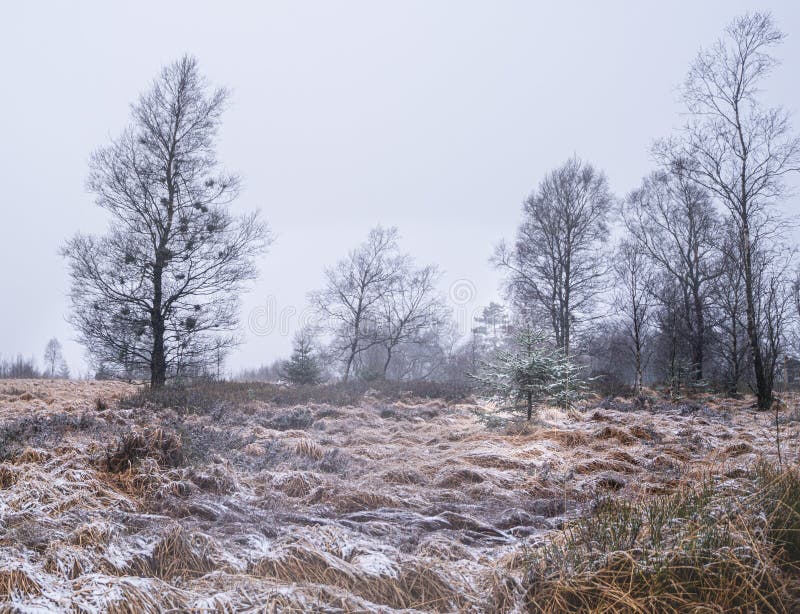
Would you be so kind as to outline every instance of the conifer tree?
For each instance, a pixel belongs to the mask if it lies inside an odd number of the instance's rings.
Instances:
[[[321,374],[321,369],[314,351],[311,336],[305,331],[301,331],[295,338],[293,353],[289,361],[284,364],[284,375],[292,384],[301,385],[311,385],[319,383],[322,379]]]
[[[527,419],[531,421],[534,403],[550,402],[569,409],[586,388],[579,367],[562,350],[548,347],[545,342],[545,332],[525,325],[513,333],[507,348],[498,349],[492,359],[483,362],[480,372],[472,377],[483,391],[502,402],[509,403],[514,407],[523,402],[527,411]]]

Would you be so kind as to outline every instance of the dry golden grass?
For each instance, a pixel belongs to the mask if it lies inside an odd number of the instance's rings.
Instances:
[[[632,502],[605,500],[592,514],[572,522],[552,542],[533,551],[526,586],[526,605],[533,612],[670,612],[771,612],[790,613],[800,609],[800,470],[797,466],[779,469],[763,464],[755,466],[735,489],[717,478],[707,477],[702,482],[683,482],[677,491],[669,495],[636,500]]]
[[[5,569],[0,569],[0,596],[7,597],[17,594],[26,595],[39,595],[42,591],[42,585],[24,569],[20,568],[7,568]]]
[[[724,486],[710,511],[748,490],[757,456],[774,457],[773,417],[752,412],[745,403],[711,403],[703,412],[665,405],[662,410],[625,411],[591,406],[584,412],[543,411],[533,423],[516,422],[489,429],[479,418],[488,408],[404,396],[401,402],[364,398],[336,408],[319,402],[293,407],[249,397],[245,386],[226,402],[224,387],[214,392],[217,411],[170,409],[154,403],[115,402],[136,388],[126,384],[82,382],[0,382],[0,438],[7,452],[0,462],[0,611],[151,612],[390,612],[395,610],[491,612],[556,611],[569,608],[590,611],[716,611],[739,604],[711,589],[671,602],[638,581],[650,571],[641,558],[642,544],[588,552],[558,529],[591,522],[598,500],[650,510],[647,505],[709,478]],[[760,549],[757,563],[750,554],[757,539],[792,544],[786,523],[761,524],[743,511],[738,524],[733,515],[723,525],[734,540],[700,566],[698,558],[671,559],[697,586],[716,585],[729,594],[748,562],[786,598],[790,576],[779,555]],[[798,422],[787,419],[782,429],[785,463],[797,457]],[[697,544],[705,524],[680,523],[670,539]],[[754,605],[757,593],[770,600],[770,592],[752,579],[739,593],[753,611],[771,611]],[[571,568],[554,555],[570,543],[589,567]],[[781,502],[767,517],[792,507],[791,499],[772,496]],[[594,522],[595,533],[625,527]],[[542,567],[542,548],[550,548],[549,566]],[[686,589],[670,579],[672,592]]]

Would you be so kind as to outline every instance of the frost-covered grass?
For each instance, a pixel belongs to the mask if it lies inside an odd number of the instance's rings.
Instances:
[[[599,501],[592,512],[570,523],[552,541],[533,551],[530,558],[530,569],[526,580],[528,609],[538,612],[586,611],[591,612],[792,612],[800,610],[800,472],[797,466],[779,468],[761,462],[736,480],[707,476],[697,483],[684,482],[671,494],[630,501],[609,498]]]
[[[674,405],[664,400],[630,408],[621,401],[587,404],[579,412],[541,411],[535,421],[485,424],[491,408],[405,393],[392,398],[372,391],[345,405],[313,401],[287,406],[236,389],[226,398],[218,388],[209,411],[157,403],[127,384],[17,381],[0,388],[0,434],[8,443],[0,463],[0,594],[0,609],[102,612],[216,611],[442,611],[509,612],[537,606],[536,589],[553,596],[560,569],[586,577],[614,552],[628,552],[634,559],[651,547],[650,564],[692,534],[704,535],[710,551],[740,551],[739,533],[726,531],[730,544],[708,541],[701,518],[717,518],[726,503],[751,500],[771,483],[766,470],[753,472],[760,455],[772,455],[772,418],[749,410],[745,401],[729,406],[718,400]],[[791,525],[749,523],[788,553],[798,548]],[[793,501],[776,495],[761,500],[765,518],[792,517]],[[785,459],[792,459],[799,424],[784,425]]]

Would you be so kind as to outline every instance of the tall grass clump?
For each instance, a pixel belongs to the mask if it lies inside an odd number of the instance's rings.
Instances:
[[[741,480],[724,482],[710,478],[698,484],[686,484],[673,494],[633,502],[611,499],[598,501],[593,512],[569,524],[555,540],[531,553],[526,580],[526,605],[531,612],[743,612],[791,612],[800,609],[800,475],[797,466],[783,471],[762,463]]]

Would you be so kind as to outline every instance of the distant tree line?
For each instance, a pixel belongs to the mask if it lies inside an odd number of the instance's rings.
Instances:
[[[550,331],[553,343],[564,351],[585,353],[595,370],[630,383],[639,391],[646,380],[665,382],[672,391],[711,384],[732,394],[752,389],[762,410],[771,406],[781,360],[796,349],[796,326],[800,308],[795,247],[786,242],[785,224],[774,205],[787,193],[786,178],[800,169],[800,139],[791,132],[786,111],[761,104],[762,82],[776,63],[770,50],[784,38],[768,14],[753,13],[735,20],[712,48],[700,52],[691,66],[683,88],[688,120],[676,135],[656,142],[652,151],[659,166],[623,199],[611,198],[604,175],[576,157],[548,175],[524,205],[523,219],[514,246],[500,245],[493,261],[505,272],[509,299],[515,310],[532,310]],[[615,249],[608,248],[609,224],[617,218],[623,234]]]
[[[51,338],[46,345],[43,355],[44,368],[40,370],[33,357],[28,358],[18,355],[13,358],[4,359],[0,356],[0,378],[7,379],[30,379],[35,378],[70,379],[70,370],[64,357],[61,345],[57,338]]]
[[[604,172],[576,155],[547,173],[522,205],[522,219],[514,239],[497,245],[491,260],[503,276],[505,303],[485,306],[465,335],[440,291],[442,273],[435,264],[419,263],[402,248],[398,229],[375,226],[360,244],[324,271],[323,286],[308,295],[317,321],[297,333],[290,359],[245,372],[242,377],[311,384],[328,379],[474,381],[488,387],[487,368],[514,383],[528,401],[555,390],[541,382],[541,373],[560,373],[571,382],[577,364],[602,387],[628,387],[634,394],[649,384],[663,384],[671,394],[711,387],[734,395],[751,389],[761,410],[771,406],[781,367],[799,349],[800,283],[795,255],[776,204],[788,194],[787,179],[800,169],[800,139],[792,132],[787,111],[763,104],[763,82],[776,64],[772,49],[784,39],[768,13],[752,13],[736,19],[718,42],[696,55],[682,88],[687,120],[678,132],[653,144],[654,170],[623,198],[612,194]],[[114,221],[108,233],[100,237],[77,235],[63,247],[72,275],[71,318],[99,374],[114,377],[148,377],[153,388],[183,377],[220,376],[227,352],[237,343],[237,295],[256,274],[256,261],[269,244],[270,234],[255,214],[235,218],[228,207],[238,193],[239,178],[219,171],[214,144],[228,92],[208,87],[193,58],[185,57],[166,68],[132,107],[131,127],[91,158],[89,188]]]
[[[583,362],[601,381],[618,382],[639,392],[646,383],[663,383],[673,395],[687,389],[713,387],[731,394],[752,390],[761,409],[770,407],[782,360],[797,350],[800,285],[794,247],[789,244],[775,204],[787,193],[785,178],[800,169],[800,140],[790,131],[788,114],[782,109],[763,106],[759,93],[775,62],[770,50],[784,38],[766,13],[753,13],[735,20],[712,48],[700,52],[691,66],[682,90],[688,119],[677,135],[654,142],[653,155],[658,167],[623,199],[612,195],[604,172],[575,156],[547,174],[523,204],[523,218],[514,241],[498,245],[491,260],[504,275],[507,306],[489,305],[478,318],[470,339],[449,343],[449,314],[435,296],[435,283],[414,283],[410,257],[399,252],[397,230],[375,228],[364,243],[326,273],[327,286],[311,298],[328,326],[332,355],[340,360],[343,377],[452,377],[453,367],[475,373],[488,357],[501,356],[507,366],[531,363],[531,343],[514,359],[508,351],[532,324],[547,333],[540,341]],[[435,268],[428,267],[429,280],[435,280]]]

